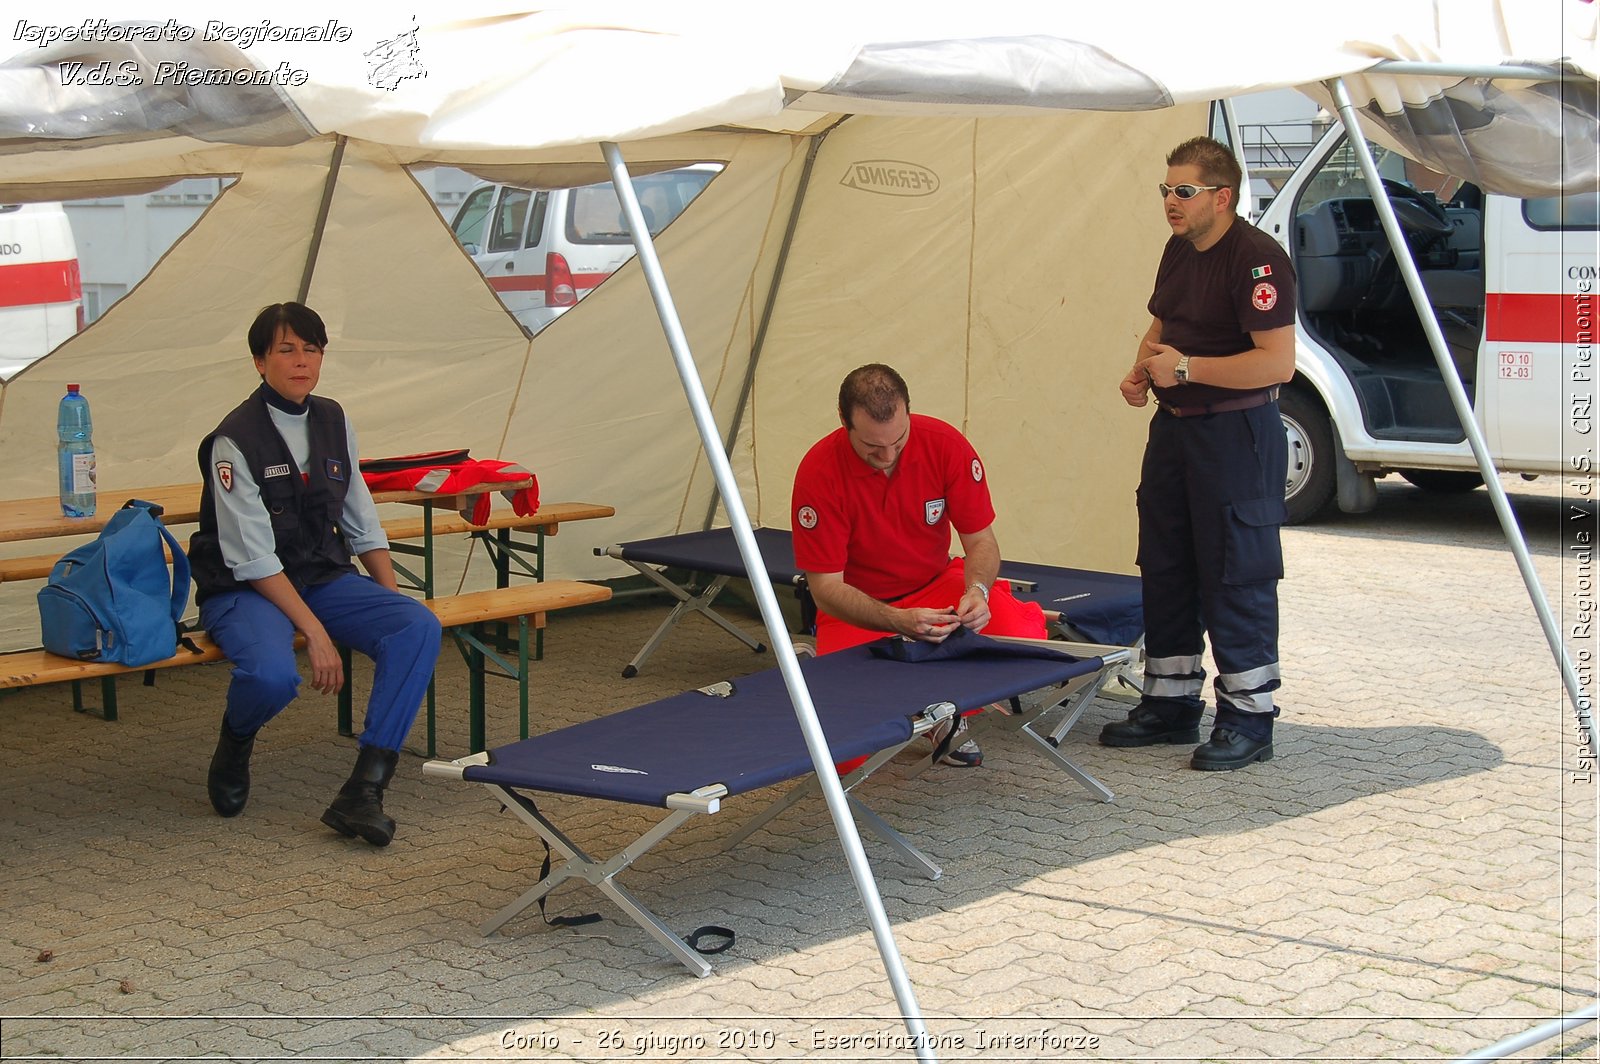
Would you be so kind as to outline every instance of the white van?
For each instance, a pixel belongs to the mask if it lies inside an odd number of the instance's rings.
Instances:
[[[510,185],[482,184],[471,190],[458,210],[451,225],[456,237],[514,316],[532,333],[537,333],[594,289],[635,254],[611,181],[574,188],[537,191]],[[722,169],[721,163],[704,163],[632,178],[649,230],[654,237],[676,219]]]
[[[1395,471],[1423,489],[1464,492],[1483,483],[1345,133],[1337,124],[1308,155],[1264,212],[1258,225],[1288,248],[1297,268],[1299,299],[1296,375],[1280,399],[1291,452],[1287,499],[1291,521],[1306,521],[1335,503],[1346,512],[1363,512],[1376,504],[1375,477]],[[1589,453],[1590,412],[1571,405],[1593,391],[1595,356],[1593,334],[1600,200],[1593,186],[1559,198],[1526,200],[1484,193],[1472,184],[1428,170],[1374,144],[1381,174],[1498,470],[1532,475],[1570,473],[1568,458]]]
[[[0,380],[7,380],[81,330],[85,322],[79,265],[70,224],[61,202],[0,206]]]

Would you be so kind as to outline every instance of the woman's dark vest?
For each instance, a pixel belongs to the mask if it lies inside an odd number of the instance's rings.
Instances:
[[[219,435],[231,439],[239,449],[260,492],[275,538],[275,551],[286,574],[298,591],[355,571],[347,543],[339,526],[350,476],[361,474],[349,465],[345,416],[336,401],[309,395],[308,431],[310,448],[307,477],[301,477],[287,444],[271,421],[263,386],[237,407],[200,444],[198,456],[203,486],[198,530],[190,540],[189,557],[198,603],[213,594],[249,586],[235,579],[221,555],[211,461],[212,440]]]

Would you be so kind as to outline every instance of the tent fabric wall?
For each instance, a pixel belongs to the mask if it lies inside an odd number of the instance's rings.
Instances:
[[[599,536],[607,543],[701,528],[716,491],[694,425],[684,414],[684,395],[637,260],[630,263],[534,339],[522,385],[506,429],[504,453],[537,469],[545,498],[579,498],[614,504],[619,513],[602,524],[552,541],[552,563],[563,575],[620,576],[615,561],[594,558],[585,539]],[[729,425],[745,376],[757,320],[775,264],[779,240],[804,156],[805,140],[784,135],[759,135],[740,140],[724,171],[657,240],[658,251],[716,420]]]
[[[229,91],[147,83],[140,88],[62,85],[56,61],[95,58],[96,44],[13,41],[0,72],[0,198],[38,200],[81,194],[97,181],[142,184],[160,176],[242,175],[141,285],[86,332],[0,388],[0,493],[48,495],[54,481],[50,418],[66,381],[79,381],[95,404],[102,482],[109,488],[193,477],[193,444],[252,383],[242,332],[259,305],[291,296],[299,284],[337,133],[349,138],[309,296],[334,329],[325,389],[352,408],[369,455],[455,444],[538,469],[548,498],[587,497],[619,507],[599,535],[615,540],[698,527],[715,494],[637,266],[629,266],[554,326],[530,341],[494,298],[403,167],[512,168],[545,187],[604,177],[596,140],[617,140],[632,163],[726,159],[731,165],[661,241],[662,257],[715,414],[726,430],[737,403],[811,133],[856,112],[822,143],[734,458],[757,520],[786,525],[789,478],[803,448],[832,425],[832,393],[842,372],[872,358],[897,363],[912,381],[914,406],[965,426],[995,471],[1006,552],[1122,570],[1130,568],[1131,486],[1145,415],[1120,405],[1113,389],[1144,323],[1143,305],[1163,229],[1148,186],[1169,144],[1202,128],[1197,100],[1346,74],[1382,107],[1433,99],[1449,78],[1407,83],[1370,70],[1392,57],[1490,63],[1566,56],[1577,69],[1596,71],[1594,4],[1440,6],[1430,0],[1367,0],[1301,21],[1286,14],[1266,30],[1296,46],[1263,48],[1226,21],[1193,25],[1179,45],[1147,31],[1164,18],[1193,16],[1182,0],[1087,13],[1020,2],[898,10],[843,3],[773,34],[760,11],[600,2],[528,11],[469,2],[365,23],[344,42],[271,42],[193,57],[204,66],[306,69],[309,83],[276,92],[293,123],[231,120]],[[1180,108],[1113,114],[1094,71],[1069,59],[1096,49],[1136,72]],[[912,161],[941,176],[937,194],[889,197],[839,183],[850,164]],[[423,76],[376,82],[366,55],[411,28]],[[572,94],[573,71],[620,69],[640,91]],[[556,571],[572,576],[608,573],[572,536],[556,540]],[[902,43],[944,42],[983,78],[922,64]],[[179,0],[174,21],[196,26],[216,13]],[[1042,76],[1067,93],[1040,99],[1028,90]],[[1089,109],[1062,113],[1038,105],[1067,98]],[[849,74],[854,57],[871,53],[875,72]],[[1045,66],[1015,65],[1017,40]]]
[[[816,165],[736,456],[750,464],[748,504],[760,524],[788,528],[792,474],[806,447],[837,425],[836,389],[845,372],[868,361],[886,361],[907,376],[914,409],[943,418],[967,431],[986,463],[998,510],[997,531],[1007,556],[1133,572],[1134,487],[1148,413],[1127,408],[1116,391],[1150,318],[1144,306],[1167,230],[1154,189],[1171,146],[1206,129],[1207,107],[1193,105],[1134,115],[1059,115],[1032,120],[852,118],[828,136]],[[873,166],[937,175],[938,189],[917,197],[861,188]]]
[[[343,155],[307,300],[326,320],[331,338],[319,392],[339,400],[355,419],[367,457],[465,445],[477,456],[518,460],[538,473],[545,499],[610,502],[619,516],[591,530],[608,542],[700,527],[715,492],[640,270],[633,262],[531,341],[502,306],[420,187],[388,148],[350,140]],[[263,304],[295,297],[333,152],[332,137],[269,153],[227,151],[243,174],[138,286],[92,327],[0,388],[0,443],[9,459],[0,470],[3,497],[47,495],[55,491],[53,413],[67,382],[79,382],[94,407],[100,482],[108,504],[119,488],[195,480],[197,442],[256,382],[243,333]],[[764,135],[688,139],[677,147],[727,160],[728,166],[658,243],[718,418],[731,423],[776,251],[806,144],[802,137]],[[615,577],[616,563],[594,557],[588,540],[574,534],[551,540],[551,571],[564,576]]]

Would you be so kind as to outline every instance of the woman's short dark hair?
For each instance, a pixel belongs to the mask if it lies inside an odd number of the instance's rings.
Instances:
[[[264,306],[250,326],[247,336],[251,354],[257,358],[265,356],[276,339],[280,326],[286,326],[302,340],[322,348],[327,347],[327,335],[325,325],[318,314],[305,305],[293,301]]]
[[[846,376],[840,387],[838,408],[842,422],[848,428],[853,428],[852,419],[854,409],[863,409],[871,419],[880,423],[890,421],[902,402],[909,411],[909,392],[904,379],[892,368],[883,364],[868,364],[858,368]]]

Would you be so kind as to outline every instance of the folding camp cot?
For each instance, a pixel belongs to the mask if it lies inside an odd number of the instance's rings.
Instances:
[[[712,969],[693,949],[613,878],[693,816],[718,812],[723,799],[808,776],[814,789],[813,766],[780,670],[769,669],[454,760],[426,762],[424,775],[483,784],[563,860],[481,927],[487,936],[568,879],[577,877],[600,890],[681,963],[702,977]],[[1098,686],[1094,681],[1128,652],[1121,648],[1075,648],[1107,650],[1104,657],[1076,657],[1036,644],[1020,647],[972,635],[978,651],[960,659],[911,663],[876,657],[870,645],[802,661],[800,666],[834,759],[869,758],[843,780],[856,817],[933,879],[941,870],[860,801],[853,792],[863,780],[920,734],[944,719],[999,702],[1010,702],[1019,712],[1004,719],[1032,738],[1051,759],[1107,798],[1111,795],[1062,755],[1056,747]],[[669,814],[610,858],[589,857],[526,792],[547,792],[662,808]],[[734,838],[741,840],[799,797],[793,792],[780,798]],[[1064,684],[1063,695],[1023,711],[1021,695]],[[1034,729],[1041,716],[1062,707],[1065,717],[1048,736]]]
[[[674,608],[621,673],[625,677],[634,677],[670,631],[684,616],[699,612],[759,653],[766,648],[711,607],[730,579],[747,575],[730,527],[633,541],[594,550],[628,564],[678,599]],[[1037,602],[1048,614],[1058,614],[1057,629],[1068,640],[1135,648],[1144,635],[1139,577],[1031,563],[1003,561],[1000,572],[1019,599]],[[753,530],[771,583],[794,588],[801,601],[801,625],[809,632],[815,614],[802,571],[796,567],[790,531],[759,527]],[[657,566],[716,575],[711,583],[697,593],[669,578]]]

